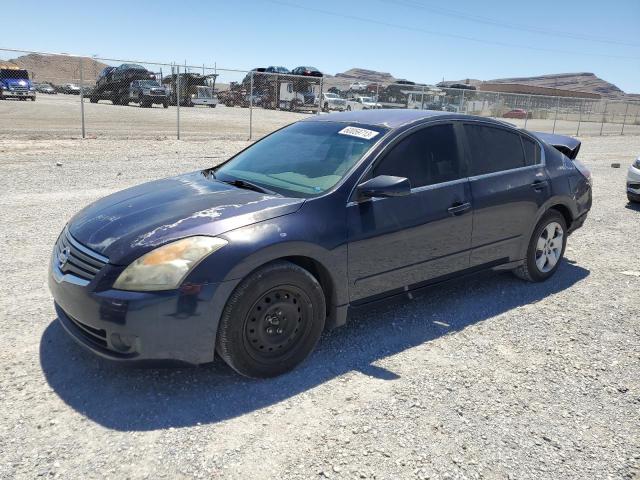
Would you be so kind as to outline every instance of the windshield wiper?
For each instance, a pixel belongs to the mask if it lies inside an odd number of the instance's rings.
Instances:
[[[272,195],[276,195],[281,196],[273,191],[245,180],[239,179],[234,179],[232,180],[219,180],[224,183],[240,188],[268,194]]]

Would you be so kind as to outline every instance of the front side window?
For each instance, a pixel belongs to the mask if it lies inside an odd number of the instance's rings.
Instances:
[[[396,144],[374,169],[374,176],[383,175],[388,175],[408,178],[413,188],[456,180],[462,178],[463,174],[459,151],[453,124],[443,124],[425,128],[406,137]]]
[[[525,160],[521,136],[517,133],[501,128],[483,125],[477,125],[465,124],[464,129],[467,138],[471,160],[471,175],[480,175],[525,167]]]
[[[310,197],[319,195],[331,188],[341,180],[348,172],[383,135],[387,130],[381,127],[337,122],[314,121],[295,123],[257,142],[214,171],[217,178],[223,181],[238,179],[251,182],[287,196],[302,197]]]

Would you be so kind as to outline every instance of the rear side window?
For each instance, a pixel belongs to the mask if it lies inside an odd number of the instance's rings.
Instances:
[[[520,135],[504,129],[481,125],[474,125],[466,124],[464,127],[469,146],[471,159],[471,175],[479,175],[503,171],[518,168],[525,166],[525,158]]]
[[[404,177],[409,179],[413,188],[454,180],[462,178],[460,157],[453,124],[444,124],[425,128],[406,137],[396,144],[374,169],[374,176],[385,175]]]
[[[540,148],[538,144],[532,140],[528,138],[523,136],[522,139],[524,149],[525,157],[525,162],[527,166],[538,165],[541,161],[540,156]]]

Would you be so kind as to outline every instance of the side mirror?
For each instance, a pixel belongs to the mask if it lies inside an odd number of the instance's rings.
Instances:
[[[357,186],[357,191],[360,197],[368,198],[377,197],[396,197],[409,195],[411,191],[411,185],[408,178],[384,175],[380,175],[362,183]]]

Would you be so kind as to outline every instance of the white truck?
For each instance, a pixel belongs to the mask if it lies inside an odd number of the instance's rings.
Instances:
[[[323,111],[327,112],[332,111],[339,111],[341,112],[347,110],[347,101],[338,95],[334,93],[326,92],[322,92],[322,101]]]
[[[381,104],[375,101],[374,97],[357,96],[347,101],[347,111],[358,110],[378,109],[383,108]]]

